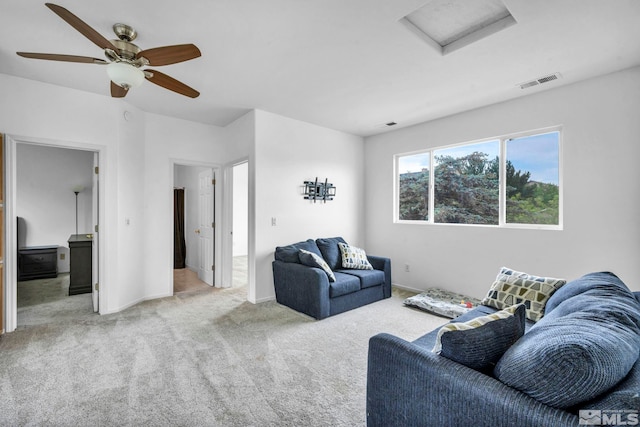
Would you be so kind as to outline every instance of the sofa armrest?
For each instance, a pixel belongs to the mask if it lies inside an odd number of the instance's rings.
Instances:
[[[329,294],[329,283],[327,275],[323,270],[295,263],[288,263],[276,260],[272,264],[276,299],[279,303],[318,319],[322,319],[328,317],[330,313]]]
[[[387,298],[391,296],[391,262],[389,258],[371,255],[367,255],[368,260],[374,269],[384,271],[385,277],[385,282],[383,286],[384,297]]]
[[[397,426],[437,426],[441,427],[476,426],[496,427],[505,426],[523,427],[556,426],[578,426],[578,417],[568,412],[547,406],[489,376],[435,354],[425,348],[388,334],[378,334],[369,340],[367,383],[367,427]]]

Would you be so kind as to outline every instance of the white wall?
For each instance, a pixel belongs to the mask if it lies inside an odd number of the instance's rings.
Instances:
[[[631,289],[640,290],[640,220],[640,181],[638,175],[640,120],[640,67],[621,72],[403,129],[367,138],[365,143],[366,175],[366,225],[367,247],[372,251],[391,257],[394,284],[418,290],[439,287],[479,297],[485,296],[501,265],[536,274],[573,279],[589,272],[605,270],[615,272]],[[557,125],[563,126],[564,231],[504,229],[447,225],[413,225],[393,223],[393,154]],[[411,273],[404,272],[404,263],[410,263]]]
[[[144,189],[144,233],[145,237],[144,252],[139,257],[146,272],[146,298],[170,295],[173,293],[172,285],[173,265],[173,164],[204,165],[222,165],[229,161],[226,131],[222,128],[146,113],[144,153],[146,170]]]
[[[255,295],[249,295],[249,300],[262,301],[274,298],[272,267],[273,255],[276,246],[285,245],[310,238],[342,236],[350,243],[362,246],[364,242],[363,207],[364,148],[362,138],[262,111],[256,111],[256,130],[255,153],[251,160],[254,164],[253,177],[250,170],[250,180],[255,184],[255,215],[253,219],[256,232],[255,253]],[[317,178],[324,180],[326,178],[338,188],[335,200],[326,203],[313,203],[302,198],[301,191],[303,181]],[[272,218],[276,219],[276,225],[272,226]]]
[[[28,144],[18,144],[16,154],[16,214],[24,219],[26,231],[24,245],[29,246],[58,246],[58,272],[69,272],[69,260],[68,239],[71,234],[75,234],[76,197],[72,189],[79,185],[85,187],[78,195],[78,233],[92,233],[92,188],[93,156],[92,152]],[[65,255],[62,260],[60,255]]]

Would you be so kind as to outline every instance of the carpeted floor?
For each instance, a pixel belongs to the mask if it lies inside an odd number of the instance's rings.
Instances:
[[[88,310],[84,301],[89,294],[64,298],[57,303],[66,305],[64,310],[49,302],[48,313],[65,313],[41,324],[35,315],[23,317],[18,330],[0,337],[0,425],[101,426],[365,426],[367,339],[379,332],[388,332],[412,340],[444,323],[448,320],[403,306],[402,302],[410,293],[395,290],[391,298],[319,322],[271,301],[256,305],[246,302],[246,289],[241,287],[180,293],[171,297],[144,302],[117,314],[99,316]]]

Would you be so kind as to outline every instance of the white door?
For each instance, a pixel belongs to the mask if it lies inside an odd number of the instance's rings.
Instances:
[[[209,169],[199,173],[199,227],[196,231],[199,237],[199,268],[198,275],[200,279],[211,286],[214,286],[214,240],[215,218],[214,211],[215,189],[215,177],[213,170]]]
[[[93,312],[99,312],[99,285],[98,240],[99,236],[98,232],[99,216],[99,184],[98,153],[95,151],[93,161],[94,169],[92,195],[92,222],[94,225],[94,230],[92,242],[92,294]]]

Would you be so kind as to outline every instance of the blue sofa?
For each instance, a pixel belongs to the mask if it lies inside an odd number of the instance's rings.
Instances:
[[[368,427],[387,426],[492,427],[506,426],[523,427],[597,425],[639,425],[640,393],[640,292],[632,293],[613,273],[601,272],[588,274],[561,287],[548,299],[543,317],[536,322],[525,320],[525,334],[515,341],[489,370],[479,371],[432,352],[437,339],[438,330],[433,331],[412,342],[384,333],[371,337],[369,345],[367,383],[367,423]],[[491,307],[480,305],[451,322],[464,322],[498,311]]]
[[[347,311],[391,296],[391,267],[389,258],[367,255],[367,259],[373,269],[346,269],[342,267],[342,257],[338,243],[347,243],[340,237],[314,239],[276,248],[272,265],[276,298],[277,302],[317,319],[321,319]],[[331,281],[326,271],[321,268],[303,264],[301,260],[301,251],[313,253],[325,261],[336,281]]]

